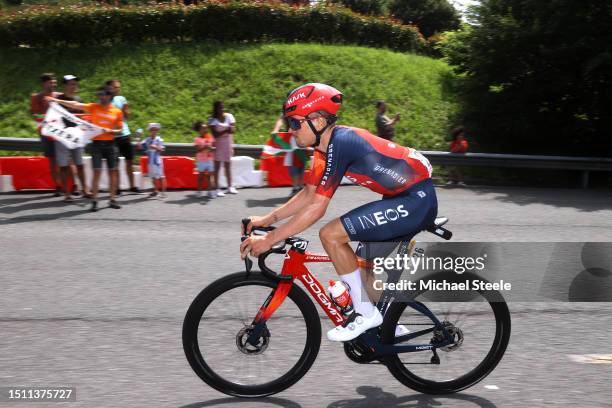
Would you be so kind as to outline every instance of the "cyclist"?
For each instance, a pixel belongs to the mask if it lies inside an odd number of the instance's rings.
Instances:
[[[349,245],[349,241],[382,241],[415,235],[433,222],[437,214],[437,200],[431,176],[432,168],[427,159],[415,150],[375,136],[363,129],[336,125],[336,114],[342,105],[342,93],[331,86],[311,82],[290,92],[283,106],[283,113],[299,147],[315,147],[310,177],[305,188],[282,206],[261,217],[252,217],[248,230],[255,226],[268,226],[291,216],[291,220],[264,236],[251,236],[242,243],[240,249],[243,257],[249,254],[257,256],[269,250],[273,244],[303,231],[322,218],[335,191],[345,176],[353,182],[383,195],[383,199],[363,205],[330,222],[321,229],[319,234],[323,245],[342,281],[348,284],[355,311],[344,324],[328,331],[327,336],[331,341],[349,341],[371,328],[379,326],[382,322],[382,315],[372,303],[364,290],[356,255]]]

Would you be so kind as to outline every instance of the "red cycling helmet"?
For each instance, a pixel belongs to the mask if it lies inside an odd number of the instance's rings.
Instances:
[[[319,145],[321,136],[325,131],[337,121],[336,114],[340,108],[342,103],[342,93],[331,86],[319,83],[310,83],[301,86],[290,92],[283,106],[283,117],[287,118],[290,127],[297,130],[302,124],[296,120],[291,121],[291,117],[297,115],[305,117],[314,112],[323,111],[329,114],[326,126],[319,130],[314,127],[311,120],[307,119],[306,121],[316,138],[315,143],[311,146],[315,147]]]
[[[290,92],[283,106],[283,116],[286,117],[297,115],[305,117],[311,113],[318,111],[324,111],[334,116],[340,108],[342,103],[342,93],[331,86],[319,83],[310,83],[301,86]]]

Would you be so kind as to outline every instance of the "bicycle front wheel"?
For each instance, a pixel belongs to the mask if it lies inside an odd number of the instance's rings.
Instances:
[[[450,302],[437,301],[441,298],[440,293],[422,292],[414,300],[424,302],[429,309],[453,334],[456,343],[436,349],[437,357],[430,351],[411,352],[385,357],[384,361],[392,375],[405,385],[419,392],[430,394],[447,394],[457,392],[472,386],[487,376],[496,366],[502,358],[508,344],[510,335],[510,314],[507,306],[499,292],[467,291],[456,294],[468,301]],[[444,334],[439,330],[430,330],[435,326],[429,318],[415,310],[406,303],[392,303],[385,317],[381,332],[381,341],[386,344],[395,344],[395,332],[397,325],[402,325],[412,333],[424,332],[424,334],[403,344],[435,344],[441,342]]]
[[[318,353],[321,339],[321,325],[315,306],[302,289],[293,285],[285,301],[266,323],[266,327],[258,345],[254,347],[246,342],[252,321],[260,308],[277,284],[259,273],[248,274],[241,272],[220,279],[203,290],[193,301],[186,315],[183,326],[183,345],[186,356],[192,368],[201,379],[212,387],[226,394],[241,397],[260,397],[280,392],[297,382],[311,367]]]

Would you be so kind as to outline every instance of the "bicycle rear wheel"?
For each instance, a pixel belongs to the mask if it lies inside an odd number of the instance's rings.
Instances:
[[[317,356],[321,339],[321,325],[315,306],[302,289],[293,285],[285,301],[267,322],[260,344],[256,348],[246,343],[250,326],[258,311],[277,283],[258,273],[247,274],[240,272],[221,278],[203,290],[193,301],[186,315],[183,326],[183,345],[186,356],[192,368],[201,379],[212,387],[228,395],[244,397],[260,397],[280,392],[297,382],[309,369]]]
[[[429,351],[406,353],[385,357],[384,361],[392,375],[405,385],[417,391],[429,394],[447,394],[457,392],[472,386],[486,377],[496,366],[503,356],[509,341],[511,324],[509,310],[501,295],[497,292],[487,291],[471,291],[451,294],[469,301],[449,302],[440,302],[440,292],[434,294],[430,291],[419,294],[414,300],[424,302],[427,306],[441,322],[446,322],[455,328],[455,339],[460,340],[450,347],[438,348],[439,365],[432,362],[433,353]],[[392,303],[385,317],[381,330],[381,341],[386,344],[393,344],[395,340],[395,329],[397,325],[403,325],[413,333],[434,327],[433,322],[427,317],[417,312],[406,303]],[[402,344],[436,344],[435,332],[430,332]]]

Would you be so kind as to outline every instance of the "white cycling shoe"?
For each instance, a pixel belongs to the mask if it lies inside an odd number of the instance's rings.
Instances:
[[[383,317],[377,308],[375,310],[371,317],[367,318],[356,312],[347,321],[343,326],[338,326],[328,331],[327,336],[329,340],[343,342],[349,341],[355,339],[367,330],[381,325],[383,321]]]

